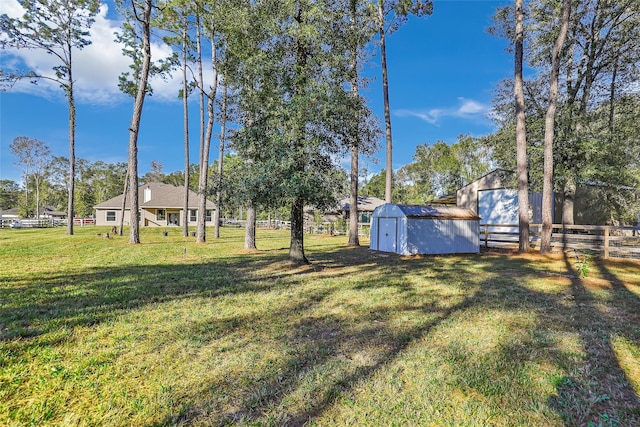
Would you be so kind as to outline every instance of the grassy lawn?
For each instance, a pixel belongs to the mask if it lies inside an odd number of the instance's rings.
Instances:
[[[306,252],[313,265],[297,268],[287,263],[288,232],[258,230],[258,252],[242,251],[243,229],[222,229],[222,238],[200,245],[171,228],[167,237],[158,230],[142,230],[142,245],[128,245],[128,236],[107,240],[95,234],[108,231],[99,227],[76,228],[75,236],[65,236],[65,230],[0,230],[0,425],[157,426],[167,425],[338,426],[342,425],[531,426],[593,425],[638,426],[640,420],[640,263],[589,261],[588,277],[580,278],[581,266],[572,258],[494,253],[455,256],[401,257],[372,253],[365,248],[347,248],[345,237],[306,236]]]

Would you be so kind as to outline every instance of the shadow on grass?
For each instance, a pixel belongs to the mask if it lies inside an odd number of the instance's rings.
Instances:
[[[565,259],[566,270],[572,277],[569,290],[572,305],[564,301],[569,295],[540,292],[526,286],[528,278],[540,276],[539,268],[528,260],[500,255],[406,258],[391,255],[382,257],[363,248],[343,248],[309,253],[313,266],[293,268],[286,263],[286,255],[269,251],[254,255],[239,255],[212,263],[113,267],[72,274],[60,274],[34,278],[27,274],[7,278],[15,285],[0,288],[3,310],[0,316],[2,341],[29,341],[60,328],[96,325],[148,305],[192,298],[211,298],[284,291],[293,286],[301,286],[298,298],[269,311],[268,317],[260,313],[191,322],[182,333],[207,343],[234,332],[250,335],[252,324],[264,327],[280,321],[285,331],[274,336],[289,354],[277,368],[246,380],[240,390],[234,390],[232,409],[220,406],[210,398],[224,385],[212,382],[203,386],[209,391],[195,401],[186,402],[161,421],[161,425],[241,424],[301,426],[321,416],[329,407],[354,391],[357,386],[394,362],[407,348],[432,334],[438,327],[470,310],[483,311],[530,312],[535,314],[535,332],[515,340],[502,343],[485,356],[484,364],[473,361],[471,351],[453,340],[442,348],[442,355],[460,369],[455,380],[460,388],[472,389],[483,396],[508,398],[516,388],[526,394],[527,383],[515,379],[525,374],[525,365],[533,360],[566,367],[567,375],[558,384],[558,395],[548,401],[549,408],[557,411],[567,425],[583,425],[589,421],[602,422],[606,416],[626,426],[638,422],[638,398],[616,358],[611,341],[614,332],[638,344],[638,324],[626,326],[607,318],[576,276],[575,268]],[[620,311],[619,316],[637,319],[640,302],[603,264],[597,267],[613,286],[613,304]],[[587,359],[579,376],[570,355],[558,348],[550,331],[577,333],[583,342]],[[335,295],[345,287],[364,301],[340,302],[357,314],[357,322],[326,309],[327,303],[336,304]],[[384,301],[367,306],[366,297],[389,288],[398,295],[398,301],[385,306]],[[438,289],[424,290],[411,279],[417,276],[430,277],[453,293],[440,295]],[[414,315],[420,320],[399,329],[393,320]],[[304,407],[286,405],[294,398],[307,403]],[[362,352],[368,357],[360,363],[351,363]],[[308,282],[323,281],[320,287],[303,287]],[[373,272],[367,279],[358,280],[358,276]],[[499,364],[508,359],[507,367]]]
[[[619,358],[614,349],[613,339],[615,335],[624,337],[638,344],[640,301],[636,295],[628,290],[624,283],[608,269],[605,262],[599,259],[595,259],[595,265],[600,274],[611,287],[606,305],[594,296],[594,289],[590,289],[580,277],[580,273],[565,251],[564,259],[565,267],[571,278],[570,290],[574,303],[573,307],[567,315],[572,319],[572,328],[579,333],[585,354],[585,359],[579,370],[580,376],[571,376],[563,378],[557,386],[557,396],[551,397],[549,405],[558,411],[566,425],[640,425],[640,400],[629,379],[620,364]]]

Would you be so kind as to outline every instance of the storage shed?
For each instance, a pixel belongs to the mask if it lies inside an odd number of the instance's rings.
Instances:
[[[372,216],[370,245],[370,249],[385,252],[390,252],[405,255],[432,254],[472,253],[479,253],[479,218],[477,214],[469,209],[447,206],[411,205],[385,204],[375,209]]]

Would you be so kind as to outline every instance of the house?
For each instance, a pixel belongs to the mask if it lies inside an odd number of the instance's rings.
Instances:
[[[185,186],[178,187],[168,184],[153,182],[138,187],[138,192],[140,215],[140,225],[147,227],[181,226],[185,220],[190,224],[195,225],[199,214],[198,209],[198,195],[189,189],[189,195],[188,212],[183,212]],[[120,195],[94,206],[96,213],[96,225],[118,225],[120,220],[123,196]],[[212,212],[215,208],[213,203],[207,199],[206,208],[206,225],[212,225]],[[124,223],[128,226],[130,217],[130,203],[127,199],[124,215]]]
[[[6,222],[9,221],[13,221],[17,220],[22,219],[21,215],[19,213],[19,208],[12,208],[8,209],[0,210],[0,220],[2,220]]]
[[[479,253],[479,218],[476,213],[468,209],[450,206],[385,204],[375,209],[372,218],[369,249],[406,255],[431,254],[473,253]]]
[[[45,207],[39,209],[38,217],[42,219],[61,220],[66,218],[67,216],[66,212],[56,210],[54,207],[49,206]]]
[[[372,196],[364,195],[366,196],[358,196],[357,200],[358,220],[359,223],[369,223],[371,219],[371,216],[376,208],[386,203],[382,200]],[[342,197],[339,202],[340,210],[343,214],[345,218],[349,218],[350,212],[350,197]]]
[[[318,213],[314,207],[305,207],[305,221],[309,222],[313,222],[318,219],[317,215],[319,214],[321,222],[325,222],[334,223],[340,220],[344,220],[348,221],[350,210],[350,197],[341,197],[334,207]],[[385,202],[375,197],[366,195],[367,196],[358,196],[358,223],[369,223],[373,212],[377,207],[384,204]]]

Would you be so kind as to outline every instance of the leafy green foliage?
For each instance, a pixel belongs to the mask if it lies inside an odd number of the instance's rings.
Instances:
[[[440,141],[432,145],[424,144],[417,147],[413,162],[406,167],[407,173],[418,189],[418,193],[423,195],[426,200],[452,193],[468,183],[489,172],[492,166],[491,158],[487,149],[478,139],[468,136],[460,136],[458,142],[450,145]]]
[[[19,184],[12,180],[0,179],[0,208],[7,209],[17,207],[19,197],[21,193]]]
[[[141,49],[142,44],[140,32],[132,22],[123,22],[122,26],[122,30],[117,33],[116,37],[116,41],[123,44],[123,54],[131,58],[132,62],[129,66],[130,70],[121,74],[119,78],[118,88],[124,93],[132,97],[136,96],[143,60]],[[177,52],[173,52],[169,57],[155,60],[150,63],[149,76],[158,76],[164,79],[168,77],[169,73],[174,70],[178,63],[178,57]],[[153,95],[153,87],[147,83],[146,88],[146,95]]]
[[[611,214],[608,222],[627,221],[635,214],[632,206],[640,189],[636,181],[638,156],[634,148],[637,139],[625,132],[625,124],[635,116],[628,107],[630,99],[637,99],[637,91],[632,89],[637,81],[637,68],[640,58],[636,37],[640,24],[640,8],[638,2],[629,1],[619,2],[586,0],[575,3],[571,17],[567,45],[563,51],[560,94],[554,144],[554,188],[569,198],[575,198],[576,186],[596,184],[603,190],[603,198]],[[529,176],[535,190],[540,188],[542,166],[540,148],[544,127],[544,110],[547,104],[548,90],[545,83],[548,79],[550,52],[558,31],[559,2],[536,0],[527,2],[526,25],[527,48],[525,52],[529,64],[537,70],[537,74],[525,84],[527,112],[527,133],[529,160]],[[513,143],[515,133],[510,86],[506,84],[497,89],[494,111],[499,130],[485,140],[493,149],[498,163],[505,168],[512,168],[515,163]],[[498,11],[491,32],[512,40],[513,12],[510,7]],[[621,174],[610,173],[612,164]],[[569,223],[574,218],[564,218]]]

